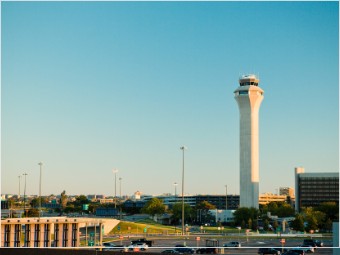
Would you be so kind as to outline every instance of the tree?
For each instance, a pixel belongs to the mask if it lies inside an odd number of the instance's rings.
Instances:
[[[161,200],[157,198],[152,198],[151,200],[147,202],[145,206],[142,208],[142,212],[150,215],[154,216],[157,214],[163,214],[165,211],[165,206],[162,200]]]
[[[27,217],[38,217],[39,215],[39,210],[35,208],[30,208],[32,209],[29,209],[27,213]]]
[[[251,229],[252,227],[252,222],[253,222],[251,218],[249,218],[248,221],[248,228]]]
[[[279,217],[286,217],[293,216],[295,213],[295,211],[293,207],[289,204],[284,203],[279,206],[278,207],[276,211],[276,215]]]
[[[268,219],[264,219],[263,224],[263,228],[266,232],[269,228],[269,223]]]
[[[210,210],[216,209],[216,206],[206,201],[201,201],[203,202],[198,203],[195,208],[195,215],[197,215],[197,222],[202,223],[206,223],[210,222],[213,218],[213,216],[209,213],[209,209]]]
[[[30,202],[31,207],[36,208],[40,207],[39,206],[39,201],[41,201],[41,205],[42,205],[47,202],[47,198],[41,197],[36,197],[38,198],[33,198]]]
[[[331,232],[332,230],[332,225],[333,227],[332,220],[329,218],[328,218],[325,223],[324,226],[324,230],[328,232]]]
[[[172,208],[172,212],[173,214],[171,218],[172,218],[173,222],[177,224],[181,221],[182,217],[182,203],[175,203]],[[184,204],[184,214],[185,222],[191,222],[192,220],[192,214],[193,210],[191,206],[187,204]]]
[[[234,212],[234,219],[235,225],[240,226],[243,221],[247,223],[250,218],[252,221],[257,221],[259,210],[255,208],[253,208],[241,207]],[[250,226],[251,228],[251,225]]]
[[[68,200],[67,202],[67,197],[65,189],[61,194],[60,202],[61,208],[61,213],[63,212],[66,207]]]
[[[315,217],[316,216],[311,215],[313,216],[310,216],[307,220],[307,225],[306,229],[307,231],[314,230],[318,229],[317,223],[318,223]]]
[[[317,210],[322,212],[325,213],[326,217],[326,218],[330,218],[332,221],[336,221],[339,220],[339,205],[335,202],[326,202],[322,203],[316,208]]]
[[[272,226],[276,231],[278,227],[278,222],[275,220],[272,225]]]
[[[201,202],[196,205],[196,209],[205,210],[209,210],[216,209],[216,206],[206,201],[203,201]]]
[[[304,220],[302,215],[300,214],[296,214],[295,218],[292,222],[291,225],[294,230],[303,232],[304,230]]]

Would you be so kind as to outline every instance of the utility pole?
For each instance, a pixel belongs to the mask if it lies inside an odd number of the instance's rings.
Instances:
[[[185,217],[184,208],[184,165],[185,167],[184,162],[184,152],[187,148],[184,146],[180,147],[180,148],[183,152],[183,160],[182,164],[183,162],[182,169],[182,235],[184,235],[185,228],[184,227],[184,220],[185,222],[184,215]]]
[[[29,174],[25,173],[23,174],[24,176],[24,217],[27,217],[26,208],[26,176]]]
[[[41,162],[38,163],[38,164],[40,167],[40,172],[39,187],[39,220],[41,216],[41,189],[42,173],[42,167],[43,163]]]
[[[228,205],[227,192],[227,185],[225,185],[226,189],[226,210],[228,210]]]

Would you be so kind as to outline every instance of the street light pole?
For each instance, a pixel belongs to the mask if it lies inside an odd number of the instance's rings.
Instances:
[[[39,220],[41,216],[41,188],[42,172],[42,167],[43,163],[41,162],[38,163],[38,164],[40,167],[40,172],[39,187]]]
[[[185,157],[184,156],[185,155],[184,152],[187,148],[184,146],[183,146],[179,148],[183,151],[183,159],[182,164],[183,162],[182,169],[182,235],[184,235],[184,214],[185,216],[184,211],[184,165],[185,167],[184,161]]]
[[[26,217],[27,216],[26,211],[26,176],[29,174],[25,173],[23,174],[24,176],[24,216]]]
[[[119,177],[119,181],[120,187],[119,185],[120,192],[120,196],[119,194],[120,198],[120,210],[119,208],[120,216],[120,221],[122,217],[122,195],[121,191],[122,185],[122,179],[123,178]]]
[[[115,203],[114,201],[115,207],[114,206],[115,210],[117,205],[115,204],[117,204],[116,199],[117,198],[116,193],[116,187],[117,181],[116,180],[118,169],[113,169],[112,172],[114,173],[115,177],[115,190],[114,199]]]
[[[20,195],[21,191],[20,193],[21,184],[20,186],[21,175],[18,176],[19,182],[19,187],[18,200],[20,199]]]
[[[121,191],[122,185],[122,179],[123,178],[119,177],[120,187],[119,186],[120,190],[120,199],[122,199],[122,195]]]
[[[226,210],[228,210],[228,205],[227,192],[227,185],[225,185],[226,189]]]

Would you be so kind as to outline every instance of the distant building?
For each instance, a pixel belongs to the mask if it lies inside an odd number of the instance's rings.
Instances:
[[[87,199],[93,202],[94,202],[100,199],[105,199],[105,195],[89,194],[91,195],[87,195]]]
[[[319,205],[324,202],[334,202],[339,203],[339,173],[335,172],[331,173],[320,173],[322,172],[314,173],[305,173],[304,168],[298,167],[300,168],[295,168],[295,210],[299,212],[302,207],[314,207]]]
[[[290,196],[290,197],[294,197],[294,189],[290,187],[280,187],[279,190],[279,195]]]
[[[259,204],[265,205],[271,202],[283,202],[287,201],[287,195],[280,195],[269,193],[264,193],[259,195]],[[294,200],[294,196],[292,196],[290,197],[291,201]]]
[[[209,213],[213,216],[215,217],[215,222],[218,223],[216,222],[226,223],[230,223],[234,221],[234,214],[235,210],[224,210],[212,209],[214,210],[209,210]]]
[[[142,193],[140,191],[136,191],[132,197],[133,200],[140,200],[141,198]]]
[[[104,204],[111,203],[113,204],[114,203],[114,199],[99,199],[100,204]]]
[[[185,203],[193,207],[200,203],[201,202],[206,201],[211,204],[215,206],[216,206],[217,209],[221,210],[226,209],[226,203],[227,201],[228,206],[228,209],[232,210],[236,210],[239,206],[240,196],[238,195],[228,195],[226,200],[226,195],[185,195],[184,198],[184,203]],[[173,205],[177,203],[181,203],[183,197],[179,196],[175,196],[171,195],[170,196],[162,195],[160,196],[154,196],[162,200],[164,204],[165,205],[169,208],[172,208]],[[152,199],[153,198],[152,196],[148,196],[143,199],[143,201],[148,201]]]
[[[115,216],[119,215],[119,210],[116,208],[97,208],[96,211],[96,216],[105,216],[103,217],[111,216]]]
[[[2,211],[4,209],[9,209],[9,202],[6,200],[1,200],[1,207]]]

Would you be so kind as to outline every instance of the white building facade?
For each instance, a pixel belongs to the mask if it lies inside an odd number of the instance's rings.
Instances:
[[[240,115],[240,207],[252,207],[259,208],[259,126],[259,109],[264,96],[263,95],[264,91],[258,86],[260,80],[254,75],[242,75],[239,80],[239,87],[234,92],[235,98],[238,104]]]

